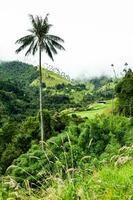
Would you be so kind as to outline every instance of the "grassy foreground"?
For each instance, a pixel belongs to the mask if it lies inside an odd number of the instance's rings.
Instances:
[[[133,200],[133,153],[132,118],[128,118],[120,116],[111,116],[107,115],[103,116],[94,116],[100,113],[107,113],[111,106],[111,100],[105,104],[94,104],[92,110],[88,112],[89,119],[85,119],[85,121],[78,124],[76,121],[71,122],[67,129],[63,132],[51,138],[46,142],[44,152],[37,143],[32,145],[28,152],[21,155],[18,159],[14,160],[13,165],[8,168],[5,174],[1,179],[0,190],[0,200],[120,200]]]
[[[120,200],[133,200],[133,147],[132,143],[133,139],[132,134],[132,119],[116,116],[112,117],[102,117],[102,116],[93,120],[88,119],[84,125],[84,123],[80,125],[81,131],[80,136],[78,127],[71,125],[67,131],[58,135],[58,136],[51,138],[46,142],[44,151],[37,145],[33,145],[27,153],[20,156],[8,169],[4,177],[1,177],[0,194],[0,199],[3,200]],[[107,141],[107,136],[109,140],[107,144],[105,144]],[[94,136],[92,140],[92,136]]]
[[[102,200],[119,200],[117,199],[126,200],[133,200],[133,160],[121,166],[105,166],[98,170],[94,170],[91,174],[88,173],[89,169],[84,170],[86,171],[81,171],[77,169],[77,172],[75,172],[75,178],[72,178],[72,174],[68,173],[68,178],[64,181],[63,179],[54,177],[55,176],[49,177],[52,184],[49,188],[45,189],[43,185],[35,191],[30,188],[28,181],[25,181],[25,188],[20,188],[17,184],[11,177],[7,177],[7,181],[10,186],[10,190],[8,187],[3,189],[1,187],[1,191],[0,198],[2,200],[56,200],[79,200],[77,199],[86,200],[95,200],[93,199]]]

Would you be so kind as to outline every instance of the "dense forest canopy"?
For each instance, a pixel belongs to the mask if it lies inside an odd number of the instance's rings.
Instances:
[[[116,86],[116,91],[119,103],[118,106],[119,112],[129,116],[132,116],[133,114],[133,73],[131,69],[127,69],[129,70],[125,70],[125,75],[119,82]]]

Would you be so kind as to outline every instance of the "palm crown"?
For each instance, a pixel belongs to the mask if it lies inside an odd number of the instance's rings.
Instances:
[[[33,17],[33,15],[29,15],[32,24],[32,28],[28,30],[31,34],[25,36],[17,40],[16,43],[21,45],[16,51],[16,53],[18,53],[22,50],[28,47],[28,50],[26,51],[25,55],[32,54],[34,55],[37,51],[40,46],[41,50],[41,51],[45,51],[52,60],[54,60],[53,58],[53,54],[57,54],[57,49],[61,50],[65,50],[64,48],[60,43],[64,42],[64,40],[57,36],[49,34],[49,31],[52,25],[48,23],[48,13],[44,19],[40,16]]]

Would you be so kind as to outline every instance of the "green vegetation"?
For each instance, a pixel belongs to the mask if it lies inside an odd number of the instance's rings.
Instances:
[[[118,110],[121,114],[122,113],[127,116],[132,116],[133,114],[133,73],[131,69],[130,69],[126,71],[125,70],[125,75],[123,79],[119,81],[119,82],[116,87],[116,89],[118,100]]]
[[[124,77],[116,81],[104,76],[85,81],[71,82],[62,77],[54,72],[43,69],[43,77],[44,83],[42,92],[44,109],[43,108],[45,141],[43,151],[40,144],[40,127],[39,102],[38,98],[39,94],[39,88],[37,82],[39,76],[37,67],[15,61],[13,62],[5,62],[0,64],[0,166],[0,199],[3,200],[45,200],[60,200],[58,199],[67,200],[92,200],[96,199],[105,200],[119,199],[126,200],[133,200],[133,134],[132,101],[132,79],[133,75],[131,70],[127,71]],[[122,102],[128,103],[128,107]]]
[[[83,121],[77,124],[77,120],[73,119],[73,123],[69,125],[67,129],[57,136],[49,139],[45,145],[44,151],[42,151],[39,145],[33,144],[32,146],[26,154],[22,154],[7,170],[5,178],[3,180],[3,187],[5,187],[9,196],[17,194],[12,191],[16,188],[18,196],[23,196],[22,199],[26,198],[28,199],[27,195],[32,197],[34,199],[40,198],[41,199],[45,198],[58,199],[77,199],[79,196],[82,199],[94,199],[94,197],[101,199],[109,199],[121,197],[123,199],[132,198],[132,186],[133,182],[132,177],[133,170],[132,165],[133,147],[132,149],[133,136],[129,141],[130,131],[132,128],[132,120],[124,117],[107,117],[103,116],[90,121],[90,120]],[[19,187],[18,183],[22,183]],[[35,193],[36,189],[39,193]],[[9,188],[6,188],[6,183]]]
[[[108,114],[112,112],[112,100],[109,100],[104,103],[95,103],[91,105],[90,106],[87,111],[77,111],[73,113],[70,114],[75,114],[80,116],[83,117],[94,118],[96,114],[97,115],[106,114],[106,113]]]
[[[54,71],[50,71],[47,69],[43,68],[42,71],[42,79],[43,83],[45,83],[47,87],[54,87],[59,84],[66,84],[66,86],[69,82],[69,81],[60,75],[56,73],[52,72]],[[32,86],[37,86],[39,85],[39,81],[40,80],[36,79],[32,82]]]
[[[16,61],[11,61],[13,62],[2,62],[0,65],[0,80],[3,81],[10,81],[18,85],[19,83],[19,88],[24,87],[26,88],[27,87],[39,76],[39,74],[36,67],[34,67],[31,65],[24,63]]]

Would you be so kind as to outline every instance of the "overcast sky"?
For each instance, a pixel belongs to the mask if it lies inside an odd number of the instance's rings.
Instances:
[[[48,63],[60,68],[63,71],[69,74],[73,77],[79,76],[80,73],[85,76],[89,76],[103,74],[108,74],[112,75],[112,70],[110,66],[112,63],[115,65],[117,73],[121,72],[126,61],[132,69],[133,63],[133,0],[0,0],[0,60],[19,60],[31,63],[37,66],[38,62],[37,54],[34,58],[33,56],[25,57],[23,52],[17,55],[15,53],[16,46],[15,41],[28,33],[27,31],[30,27],[30,22],[27,14],[40,15],[44,16],[48,13],[50,13],[49,22],[54,25],[50,32],[61,37],[65,40],[64,46],[67,51],[58,53],[53,64],[45,54],[43,54],[42,63]]]

